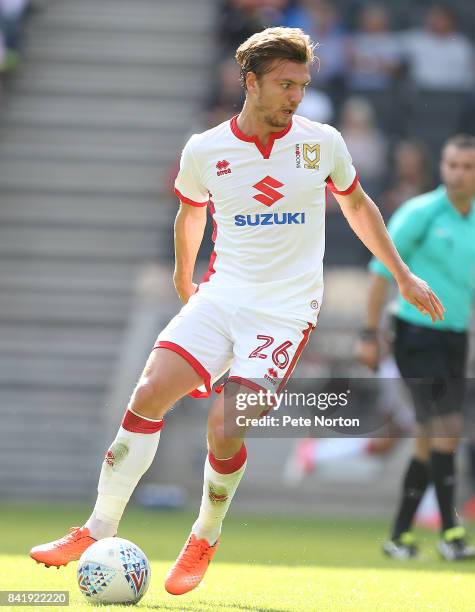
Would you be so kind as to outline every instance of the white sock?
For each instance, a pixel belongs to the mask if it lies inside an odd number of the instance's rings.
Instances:
[[[245,470],[246,464],[246,448],[244,444],[235,456],[225,460],[215,459],[210,452],[205,460],[203,492],[199,515],[192,528],[192,532],[200,539],[206,539],[212,546],[220,536],[222,523]],[[210,454],[213,463],[221,472],[217,471],[210,463]],[[222,472],[232,470],[238,468],[227,474]]]
[[[116,535],[120,520],[131,495],[140,479],[150,466],[156,453],[160,437],[160,431],[163,426],[163,420],[155,420],[140,416],[129,409],[125,414],[122,424],[114,441],[107,452],[102,467],[98,487],[98,497],[92,514],[85,524],[93,538],[99,539]]]

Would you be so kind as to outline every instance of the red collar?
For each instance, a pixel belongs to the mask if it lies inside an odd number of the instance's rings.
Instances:
[[[269,158],[273,147],[274,141],[283,137],[289,132],[292,126],[292,120],[281,132],[271,132],[268,139],[266,147],[264,146],[257,136],[247,136],[239,129],[237,121],[237,115],[231,118],[230,126],[233,133],[236,137],[242,141],[254,143],[262,155],[265,159]]]

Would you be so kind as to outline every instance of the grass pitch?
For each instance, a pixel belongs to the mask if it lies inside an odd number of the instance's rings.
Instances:
[[[202,584],[197,590],[180,597],[171,596],[162,588],[165,575],[185,541],[194,518],[192,514],[149,511],[129,508],[121,525],[120,535],[137,543],[148,555],[152,568],[152,579],[149,591],[135,609],[142,611],[240,612],[245,611],[280,612],[410,612],[421,611],[444,612],[475,612],[474,562],[451,564],[438,560],[435,550],[436,534],[419,532],[423,555],[421,560],[404,563],[388,560],[381,555],[380,546],[386,536],[387,524],[371,520],[348,520],[292,517],[256,516],[231,514],[226,520],[221,545]],[[69,590],[71,611],[124,610],[123,606],[93,606],[87,603],[76,586],[76,562],[58,570],[38,565],[28,558],[30,546],[62,536],[70,525],[82,524],[90,509],[78,506],[52,506],[50,511],[46,506],[0,505],[0,590]],[[38,607],[37,610],[61,611],[61,607]],[[4,610],[31,610],[35,608],[17,607],[0,608]]]

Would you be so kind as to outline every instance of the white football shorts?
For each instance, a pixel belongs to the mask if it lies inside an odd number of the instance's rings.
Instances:
[[[203,378],[204,386],[190,393],[191,397],[209,397],[214,383],[229,370],[229,378],[255,390],[262,389],[280,393],[291,374],[315,324],[289,317],[282,313],[273,313],[271,308],[263,308],[262,304],[254,305],[252,299],[237,299],[237,294],[232,291],[219,297],[196,293],[163,330],[159,335],[154,348],[166,348],[176,352],[186,359]]]

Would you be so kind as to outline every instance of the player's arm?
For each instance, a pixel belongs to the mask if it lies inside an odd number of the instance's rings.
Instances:
[[[174,231],[175,257],[175,267],[173,279],[176,291],[182,302],[186,303],[192,295],[196,292],[197,286],[193,281],[193,275],[197,256],[203,237],[206,224],[206,206],[193,206],[186,203],[180,202],[180,207],[175,220]]]
[[[371,369],[376,370],[380,361],[381,351],[380,322],[382,314],[386,301],[390,280],[384,276],[372,272],[369,276],[364,327],[360,333],[360,338],[356,346],[355,354],[358,360]]]
[[[175,255],[175,268],[173,280],[177,292],[182,302],[186,304],[191,296],[196,292],[197,285],[193,283],[193,274],[199,248],[203,238],[206,221],[206,214],[209,197],[209,192],[201,177],[200,168],[193,145],[197,138],[193,135],[186,144],[182,152],[179,172],[175,181],[175,192],[180,201],[180,207],[176,217],[174,229]]]
[[[433,322],[443,318],[444,308],[437,297],[426,282],[411,273],[408,267],[401,258],[387,230],[379,210],[375,204],[358,183],[356,187],[351,193],[343,195],[335,193],[335,197],[340,205],[343,213],[352,229],[355,233],[376,258],[381,262],[394,278],[397,283],[402,297],[417,308],[421,312],[430,316]]]

